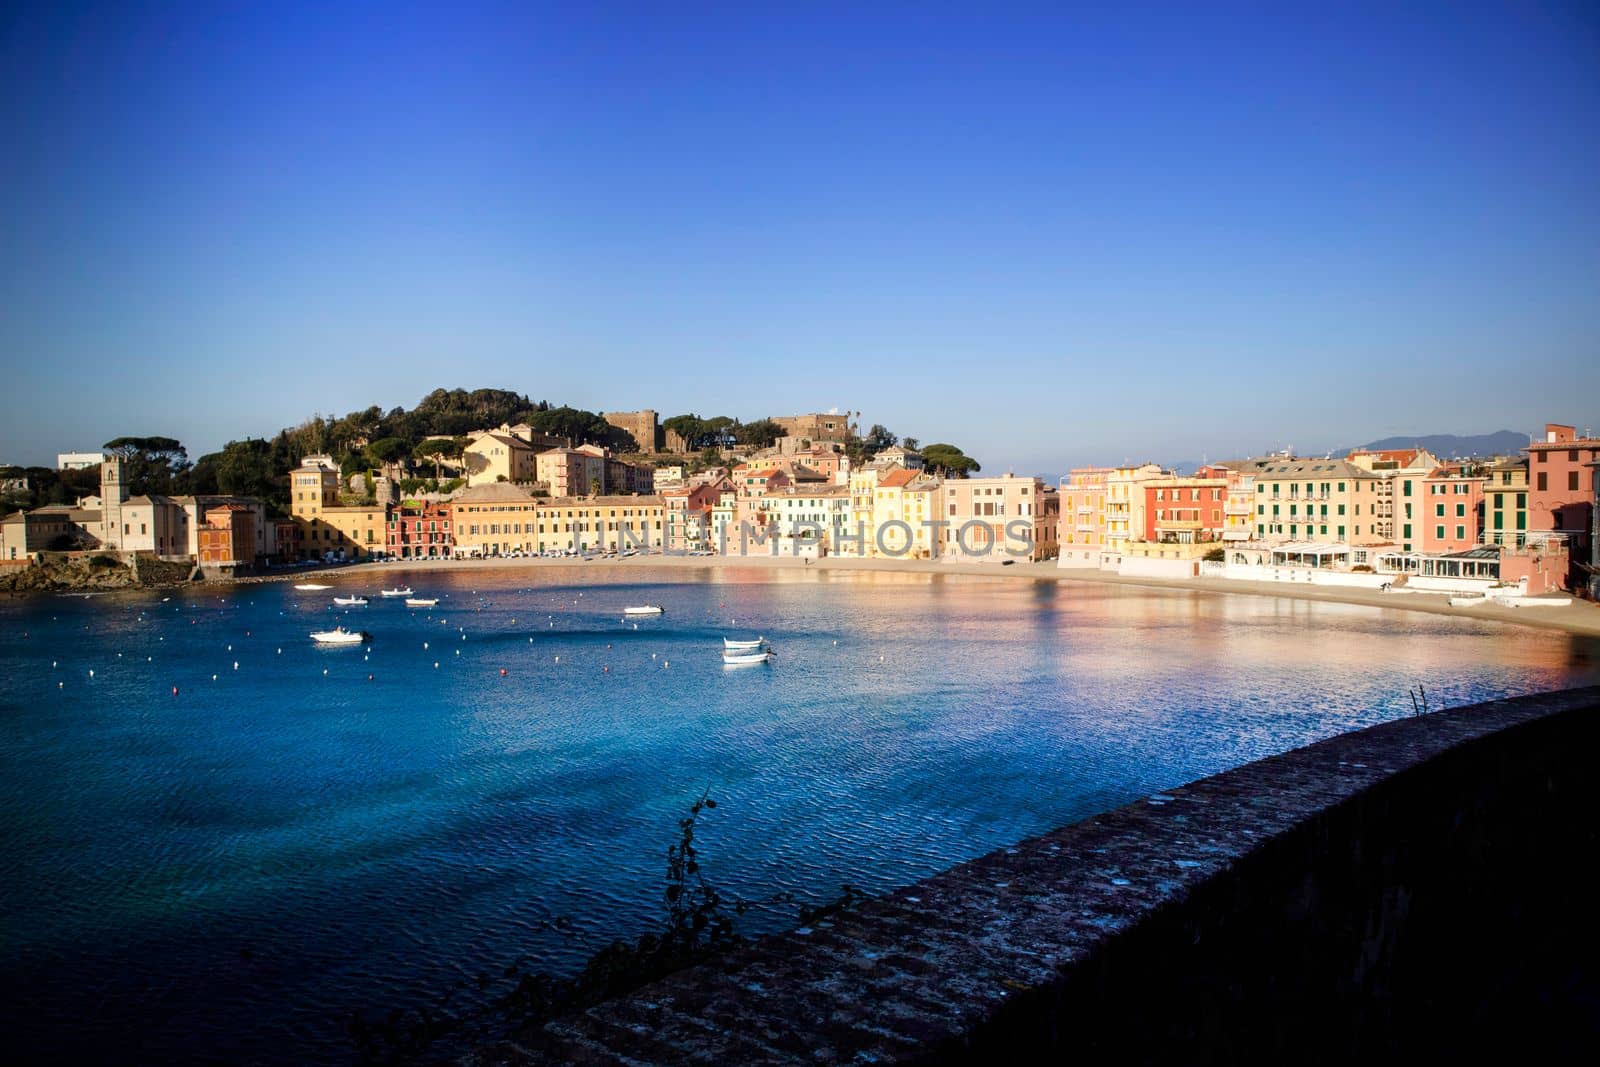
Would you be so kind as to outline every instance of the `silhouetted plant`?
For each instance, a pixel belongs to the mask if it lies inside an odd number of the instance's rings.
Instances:
[[[519,957],[496,973],[484,972],[455,984],[435,1006],[408,1010],[396,1009],[377,1021],[353,1014],[346,1025],[364,1063],[389,1063],[413,1061],[446,1037],[459,1042],[492,1040],[497,1030],[524,1031],[632,991],[671,973],[750,943],[737,929],[737,918],[752,910],[795,904],[794,894],[785,891],[754,900],[724,894],[704,875],[695,838],[700,815],[718,806],[707,790],[678,821],[678,839],[667,848],[663,891],[664,923],[660,931],[643,934],[632,942],[617,940],[597,951],[573,977],[559,977],[529,967],[527,957]],[[866,894],[845,883],[838,898],[814,907],[799,906],[799,923],[811,924],[866,899]],[[540,928],[569,934],[575,929],[569,916],[546,921]]]

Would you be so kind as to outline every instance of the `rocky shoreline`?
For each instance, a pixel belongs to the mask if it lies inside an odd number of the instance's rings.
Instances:
[[[194,567],[187,563],[175,563],[137,556],[126,559],[112,552],[85,554],[43,553],[30,565],[0,572],[0,592],[14,594],[76,592],[106,592],[133,589],[171,588],[189,583]]]

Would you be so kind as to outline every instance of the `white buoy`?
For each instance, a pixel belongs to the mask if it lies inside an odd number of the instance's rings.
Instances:
[[[555,662],[559,663],[560,661],[560,656],[558,655],[556,656],[555,657]]]
[[[328,675],[329,672],[327,668],[324,668],[323,672],[322,672],[324,676]]]
[[[425,641],[423,646],[426,651],[429,648],[429,644]]]
[[[276,654],[281,655],[282,651],[281,647],[280,647],[276,649]]]
[[[211,677],[213,682],[217,681],[218,680],[218,676],[214,673]]]
[[[455,649],[455,653],[458,657],[461,654],[459,649]]]
[[[94,677],[94,673],[95,673],[93,669],[89,669],[88,674],[89,677]]]
[[[433,665],[436,670],[439,666],[439,665],[438,661],[435,661]]]
[[[239,667],[238,661],[233,661],[233,670],[238,671]]]
[[[64,682],[58,682],[58,689],[64,688]]]

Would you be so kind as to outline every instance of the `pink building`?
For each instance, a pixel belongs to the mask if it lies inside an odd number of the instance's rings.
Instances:
[[[1062,495],[1047,490],[1041,479],[1008,475],[991,478],[948,479],[943,483],[943,557],[953,562],[999,562],[1022,559],[1043,560],[1057,555]]]
[[[1477,546],[1481,538],[1483,516],[1485,475],[1464,475],[1459,468],[1439,467],[1423,479],[1421,485],[1422,498],[1419,517],[1421,524],[1420,551],[1426,554],[1445,553],[1463,551]]]
[[[1578,565],[1589,559],[1591,512],[1594,505],[1589,464],[1600,459],[1600,437],[1578,437],[1574,426],[1547,423],[1543,440],[1531,443],[1525,450],[1529,455],[1529,530],[1560,532],[1567,536],[1574,571],[1569,577],[1569,588],[1580,589],[1587,583]]]

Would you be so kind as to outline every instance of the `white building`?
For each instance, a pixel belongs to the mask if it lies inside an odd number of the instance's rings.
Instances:
[[[69,452],[57,454],[57,470],[64,470],[87,469],[101,464],[105,458],[104,452]]]

